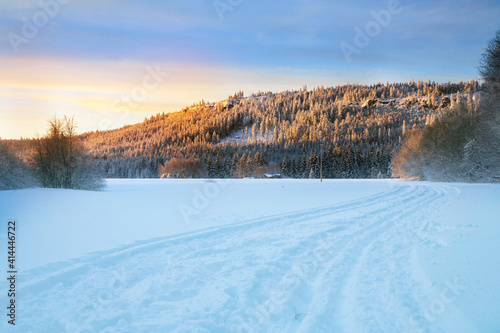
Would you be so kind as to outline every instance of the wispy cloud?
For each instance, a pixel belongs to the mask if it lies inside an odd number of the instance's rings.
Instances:
[[[2,122],[16,115],[32,114],[30,109],[43,110],[48,114],[54,109],[75,112],[89,121],[81,127],[92,130],[94,115],[107,113],[106,102],[130,91],[144,77],[144,67],[160,64],[169,70],[169,77],[159,88],[148,93],[148,97],[126,122],[132,122],[159,111],[172,111],[202,99],[217,100],[241,89],[248,93],[260,90],[277,91],[298,88],[306,83],[310,86],[354,82],[365,83],[415,79],[443,81],[471,79],[477,75],[475,67],[486,43],[498,27],[499,1],[420,1],[400,0],[401,11],[350,63],[346,62],[338,43],[353,41],[356,27],[362,28],[373,19],[371,12],[386,9],[390,0],[379,1],[279,0],[270,2],[262,0],[244,1],[220,20],[211,0],[183,1],[179,0],[161,1],[146,0],[139,2],[107,0],[97,2],[78,0],[65,1],[58,12],[26,43],[20,44],[18,53],[12,48],[9,32],[22,36],[23,26],[42,10],[39,0],[14,1],[8,0],[0,3],[0,58]],[[11,137],[22,130],[12,131],[13,126],[7,126],[0,131],[9,131]],[[44,0],[52,3],[60,0]]]
[[[320,74],[313,70],[298,70],[291,68],[241,68],[177,62],[150,63],[135,61],[40,59],[27,58],[23,59],[5,59],[0,65],[0,70],[3,74],[3,79],[0,84],[0,108],[7,111],[0,114],[0,123],[6,124],[11,123],[14,115],[22,115],[31,119],[22,126],[6,126],[0,129],[0,137],[35,136],[40,130],[40,123],[56,114],[61,115],[74,115],[79,119],[81,131],[99,130],[103,119],[113,119],[112,128],[141,121],[146,117],[158,113],[175,111],[203,99],[213,101],[221,100],[238,90],[243,90],[248,94],[260,91],[278,91],[284,89],[298,89],[305,83],[318,85],[327,83],[333,85],[341,82]],[[117,107],[117,101],[129,100],[136,89],[143,86],[144,78],[149,72],[148,68],[159,68],[163,76],[161,82],[152,89],[148,90],[147,95],[126,107],[126,117],[122,107]],[[311,76],[317,77],[311,81]]]

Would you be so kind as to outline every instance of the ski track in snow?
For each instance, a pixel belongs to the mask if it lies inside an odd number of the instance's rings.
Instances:
[[[422,272],[415,269],[414,247],[423,242],[433,242],[433,233],[426,216],[433,205],[441,205],[454,196],[454,189],[445,185],[421,184],[397,184],[384,193],[341,204],[298,212],[268,217],[192,233],[137,243],[111,251],[96,253],[75,260],[43,266],[19,276],[20,284],[19,311],[22,315],[17,326],[24,332],[251,332],[347,332],[390,331],[399,332],[440,331],[439,322],[425,322],[421,312],[434,298]]]

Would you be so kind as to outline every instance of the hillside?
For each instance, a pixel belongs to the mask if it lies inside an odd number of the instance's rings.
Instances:
[[[153,178],[162,175],[181,178],[198,177],[220,178],[261,177],[266,173],[279,173],[290,178],[319,178],[322,163],[324,178],[378,178],[391,176],[390,163],[394,153],[400,146],[406,131],[433,123],[438,116],[446,112],[456,103],[475,104],[479,88],[477,81],[441,84],[420,82],[381,84],[371,86],[349,85],[328,88],[320,87],[309,91],[305,88],[298,91],[287,91],[279,93],[260,93],[245,97],[241,91],[223,101],[212,103],[202,101],[178,112],[155,115],[141,123],[109,131],[98,131],[81,134],[82,141],[93,157],[103,175],[110,178]],[[33,140],[7,140],[3,142],[22,158],[26,158]]]
[[[380,84],[370,86],[350,85],[326,88],[320,87],[310,91],[305,88],[298,91],[287,91],[279,93],[259,93],[244,98],[242,91],[224,101],[213,103],[201,102],[174,113],[155,115],[141,123],[110,131],[85,133],[83,137],[86,146],[95,158],[106,177],[123,178],[159,177],[159,172],[171,177],[204,177],[219,178],[253,176],[258,177],[267,172],[281,173],[288,177],[301,178],[318,178],[320,174],[321,152],[323,143],[323,176],[327,178],[365,178],[390,176],[390,162],[394,151],[399,147],[405,131],[414,128],[420,128],[432,122],[436,115],[447,110],[448,106],[461,99],[473,104],[474,95],[479,89],[477,81],[441,84],[419,82]],[[171,160],[165,168],[161,166]]]

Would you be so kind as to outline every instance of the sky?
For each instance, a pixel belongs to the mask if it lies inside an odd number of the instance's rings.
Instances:
[[[0,138],[7,139],[42,136],[46,132],[48,120],[53,117],[74,116],[81,132],[110,129],[140,122],[154,114],[177,111],[201,100],[214,101],[222,100],[240,90],[247,95],[261,91],[276,92],[301,89],[305,84],[309,89],[353,83],[366,84],[417,80],[442,82],[468,80],[478,77],[477,68],[480,57],[488,42],[499,28],[500,1],[446,1],[386,0],[382,1],[312,0],[185,0],[143,1],[111,0],[92,1],[74,0],[3,0],[0,5]]]

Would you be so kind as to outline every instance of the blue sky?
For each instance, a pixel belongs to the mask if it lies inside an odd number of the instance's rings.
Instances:
[[[478,61],[488,41],[499,27],[500,1],[334,1],[312,0],[263,1],[257,0],[133,1],[118,1],[44,0],[45,11],[38,0],[15,1],[7,0],[0,3],[0,71],[2,78],[0,85],[0,138],[15,138],[44,132],[46,119],[54,115],[74,115],[82,131],[111,128],[137,122],[155,113],[175,111],[202,99],[213,101],[222,99],[241,89],[247,94],[259,91],[278,91],[301,88],[305,83],[310,88],[321,85],[328,86],[347,83],[371,83],[430,79],[439,82],[469,80],[476,77]],[[142,90],[145,78],[149,75],[147,68],[161,68],[161,82]],[[340,46],[356,47],[356,51],[347,57]],[[356,34],[360,30],[366,34],[361,43],[356,44]],[[116,100],[133,100],[119,109]],[[36,31],[29,30],[29,24],[35,24]],[[375,15],[384,19],[378,23]]]

